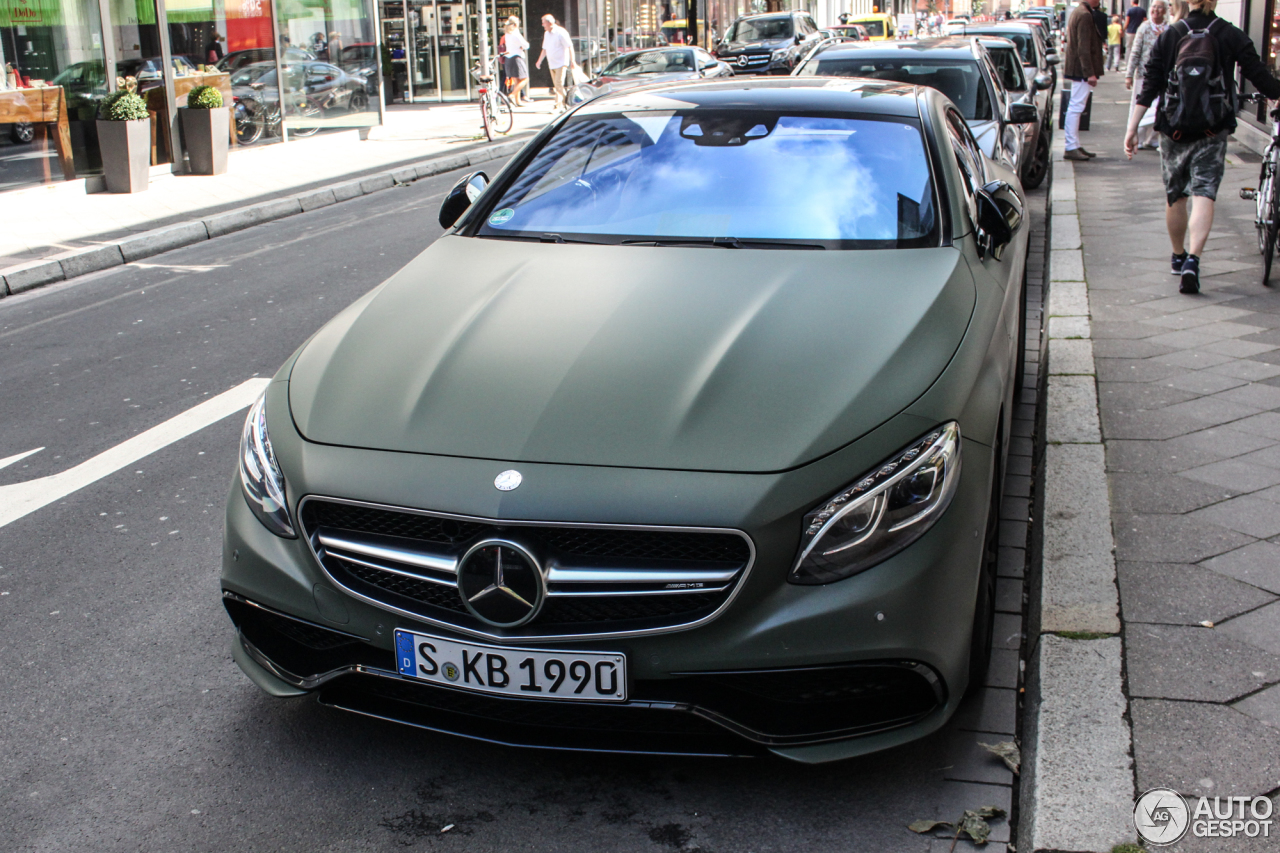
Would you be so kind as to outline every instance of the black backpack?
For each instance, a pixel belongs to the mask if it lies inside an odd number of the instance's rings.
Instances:
[[[1210,134],[1235,113],[1235,95],[1233,82],[1224,72],[1218,54],[1218,44],[1211,32],[1220,19],[1215,19],[1203,30],[1192,30],[1184,20],[1173,26],[1182,26],[1184,32],[1175,49],[1175,58],[1171,68],[1161,106],[1169,135],[1175,140],[1199,138]]]

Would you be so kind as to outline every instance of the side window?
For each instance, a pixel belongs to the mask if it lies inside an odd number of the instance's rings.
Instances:
[[[971,221],[977,223],[976,190],[983,185],[983,175],[980,156],[976,151],[976,146],[962,118],[955,111],[947,110],[946,117],[948,134],[957,163],[964,177],[965,198]]]

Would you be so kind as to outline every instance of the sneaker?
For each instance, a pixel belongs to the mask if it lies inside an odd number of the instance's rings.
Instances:
[[[1187,259],[1183,262],[1180,274],[1181,280],[1179,291],[1183,294],[1199,294],[1199,258],[1188,255]]]
[[[1064,160],[1079,161],[1087,161],[1091,158],[1080,148],[1076,148],[1065,151],[1063,157]]]
[[[1174,275],[1181,275],[1185,261],[1186,261],[1188,256],[1186,252],[1183,253],[1171,255],[1171,273]]]

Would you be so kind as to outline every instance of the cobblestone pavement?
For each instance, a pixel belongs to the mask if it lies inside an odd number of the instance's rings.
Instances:
[[[1141,151],[1128,163],[1121,149],[1128,100],[1119,78],[1106,77],[1094,97],[1091,128],[1082,141],[1099,159],[1075,167],[1116,548],[1138,792],[1165,785],[1195,796],[1272,795],[1280,789],[1280,443],[1280,287],[1262,288],[1252,203],[1238,199],[1239,188],[1257,185],[1257,157],[1234,144],[1218,200],[1213,234],[1202,259],[1202,294],[1182,296],[1170,270],[1158,152]],[[1275,840],[1187,840],[1177,850],[1274,850]]]

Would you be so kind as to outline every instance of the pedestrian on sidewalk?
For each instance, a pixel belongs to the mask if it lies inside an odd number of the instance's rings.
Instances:
[[[1127,59],[1132,54],[1132,44],[1136,41],[1136,35],[1142,24],[1148,19],[1148,11],[1143,9],[1139,0],[1132,0],[1132,5],[1126,13],[1126,18],[1124,44],[1124,54]]]
[[[1104,75],[1103,42],[1093,18],[1102,0],[1081,0],[1068,19],[1066,54],[1064,76],[1072,82],[1069,103],[1064,124],[1065,148],[1064,159],[1079,161],[1091,160],[1095,155],[1085,150],[1080,144],[1078,135],[1081,117],[1099,77]]]
[[[509,84],[509,96],[515,106],[527,106],[530,102],[522,94],[528,83],[527,51],[530,45],[520,32],[518,24],[509,19],[504,26],[504,34],[501,47],[505,75]]]
[[[1121,56],[1123,37],[1123,29],[1119,15],[1113,15],[1108,26],[1107,37],[1107,55],[1106,70],[1119,70],[1121,66]]]
[[[1132,91],[1130,108],[1131,114],[1143,87],[1143,73],[1157,39],[1169,27],[1167,0],[1152,0],[1146,19],[1139,26],[1129,50],[1125,86]],[[1154,113],[1143,118],[1139,126],[1137,150],[1157,150],[1159,135],[1154,128]]]
[[[1162,99],[1154,127],[1159,131],[1162,172],[1167,198],[1166,223],[1172,247],[1171,271],[1180,277],[1180,293],[1199,293],[1200,259],[1212,226],[1217,189],[1224,174],[1228,139],[1236,127],[1235,68],[1270,100],[1280,98],[1280,84],[1263,63],[1248,35],[1213,13],[1218,0],[1189,0],[1190,11],[1186,18],[1172,25],[1157,39],[1143,76],[1143,88],[1130,115],[1124,148],[1130,160],[1137,146],[1137,124],[1158,96]],[[1194,197],[1189,215],[1187,198]]]
[[[539,58],[535,64],[535,68],[540,68],[544,59],[548,62],[555,99],[555,107],[558,111],[567,108],[567,96],[565,84],[570,68],[574,62],[574,53],[572,41],[566,29],[558,24],[553,15],[547,14],[541,20],[545,33]]]

